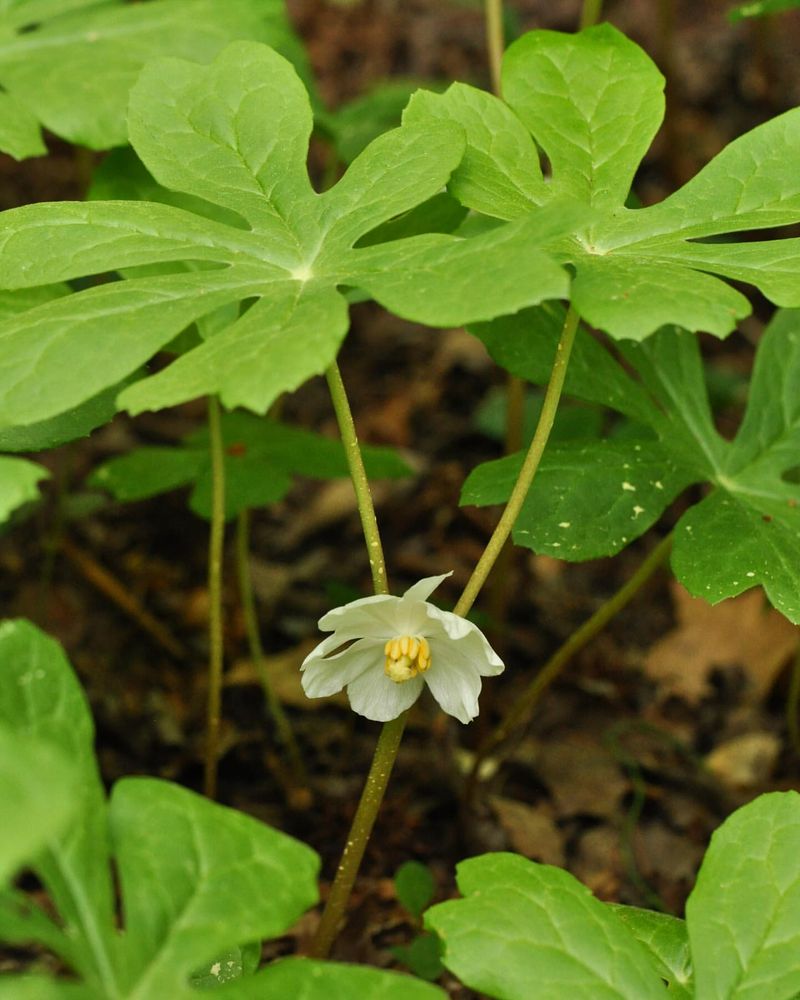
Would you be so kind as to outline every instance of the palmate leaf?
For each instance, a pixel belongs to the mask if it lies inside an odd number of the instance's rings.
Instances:
[[[348,467],[341,442],[313,432],[243,412],[223,414],[221,422],[225,454],[225,515],[229,520],[248,508],[264,506],[279,500],[289,491],[294,474],[326,479],[348,476]],[[144,499],[185,486],[191,486],[190,508],[199,515],[210,520],[212,486],[208,431],[204,429],[190,433],[178,447],[143,447],[108,461],[94,471],[90,480],[91,485],[109,490],[119,501]],[[367,473],[371,478],[396,477],[408,474],[409,469],[395,452],[387,448],[363,446],[362,451]]]
[[[162,55],[182,56],[209,62],[226,43],[240,37],[270,43],[305,71],[303,49],[289,26],[282,0],[148,0],[133,5],[120,0],[10,0],[0,6],[0,82],[5,92],[0,97],[0,149],[19,159],[44,154],[40,124],[67,140],[99,150],[127,142],[125,116],[129,91],[146,60]]]
[[[746,414],[733,442],[725,441],[714,428],[697,343],[691,334],[668,327],[641,344],[619,345],[636,379],[598,342],[580,330],[567,377],[566,391],[580,398],[606,404],[634,421],[628,433],[608,440],[550,444],[514,530],[514,540],[538,551],[575,561],[614,554],[652,525],[678,493],[691,483],[707,483],[715,489],[680,518],[675,530],[672,565],[677,578],[694,594],[714,603],[761,583],[773,604],[794,622],[800,622],[800,486],[798,480],[800,445],[800,310],[778,311],[758,347]],[[553,305],[474,328],[497,362],[523,378],[542,383],[548,376],[563,309]],[[512,456],[477,467],[465,482],[462,504],[505,503],[521,458]]]
[[[800,306],[800,241],[793,239],[741,244],[717,239],[732,233],[787,225],[800,220],[800,176],[793,166],[800,156],[800,108],[786,113],[734,141],[680,190],[655,206],[631,210],[624,206],[637,168],[663,118],[663,78],[647,55],[610,25],[601,25],[573,35],[537,30],[512,43],[503,61],[503,102],[485,92],[457,82],[442,95],[420,92],[410,101],[404,122],[455,121],[467,131],[467,154],[451,179],[450,190],[466,206],[499,219],[520,219],[559,199],[584,204],[593,211],[566,238],[555,241],[551,249],[576,269],[570,299],[584,320],[617,338],[641,340],[666,323],[725,336],[750,309],[747,298],[715,275],[751,283],[779,306]],[[549,159],[553,176],[546,182],[541,172],[539,148]]]
[[[255,941],[284,932],[317,899],[316,876],[319,860],[311,849],[251,818],[170,783],[154,779],[130,778],[117,782],[108,805],[99,779],[92,746],[92,725],[85,699],[71,668],[57,644],[26,622],[7,622],[0,626],[0,726],[22,741],[23,750],[32,739],[46,741],[58,764],[27,775],[41,799],[51,793],[55,811],[43,831],[29,832],[35,857],[27,857],[51,894],[63,929],[20,893],[0,895],[0,937],[16,942],[39,940],[55,950],[80,977],[83,983],[47,986],[37,977],[0,977],[0,996],[19,997],[79,996],[100,1000],[148,1000],[152,997],[189,998],[197,995],[189,980],[195,971],[244,941]],[[73,823],[59,831],[60,788],[67,764],[75,774],[71,796]],[[124,934],[118,932],[109,863],[113,858],[119,882]],[[21,836],[16,814],[4,814],[2,823]],[[31,765],[48,763],[31,756]]]
[[[402,316],[440,327],[489,318],[566,293],[568,280],[564,270],[535,248],[574,223],[574,214],[557,208],[470,240],[435,233],[353,250],[360,237],[439,192],[460,160],[464,142],[461,129],[450,123],[401,127],[378,138],[356,159],[338,185],[320,196],[312,190],[305,164],[312,110],[293,67],[266,46],[243,42],[231,45],[208,67],[177,60],[154,61],[144,70],[130,97],[130,137],[139,156],[161,186],[190,194],[225,210],[239,225],[225,224],[170,205],[133,202],[33,205],[0,215],[0,287],[19,288],[143,265],[174,264],[176,272],[99,285],[0,325],[0,424],[35,422],[82,402],[141,365],[191,323],[225,306],[245,302],[240,318],[154,376],[124,390],[119,402],[134,413],[217,392],[227,407],[244,406],[262,414],[279,393],[293,389],[331,364],[347,328],[347,304],[338,287],[356,285]],[[185,261],[198,266],[187,273]]]

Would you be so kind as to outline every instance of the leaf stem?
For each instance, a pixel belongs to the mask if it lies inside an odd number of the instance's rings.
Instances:
[[[223,659],[222,602],[222,561],[225,525],[225,474],[223,441],[219,400],[214,396],[208,398],[208,417],[212,483],[211,519],[208,558],[209,620],[209,662],[206,742],[204,776],[204,793],[211,799],[216,798],[217,784],[217,768],[219,748]]]
[[[595,25],[599,22],[602,14],[603,0],[583,0],[579,25],[579,31]]]
[[[485,0],[485,22],[487,49],[492,89],[496,96],[501,96],[501,70],[504,45],[503,0]]]
[[[307,778],[299,748],[290,722],[272,685],[261,640],[250,568],[250,511],[245,508],[238,514],[236,538],[237,571],[241,603],[251,658],[265,696],[268,711],[280,741],[288,753],[294,784],[298,787],[307,787]]]
[[[465,796],[467,803],[472,800],[483,762],[499,746],[506,741],[513,732],[527,722],[542,696],[572,658],[592,641],[599,632],[630,603],[656,571],[667,560],[672,546],[673,537],[670,533],[656,545],[629,579],[580,626],[576,629],[552,655],[495,728],[478,747],[468,779]]]
[[[463,617],[468,613],[509,537],[537,471],[550,434],[563,388],[566,372],[580,317],[571,304],[566,314],[549,381],[547,386],[539,419],[531,444],[505,509],[461,596],[454,609],[454,613]]]
[[[335,877],[316,933],[309,954],[314,958],[326,958],[343,923],[347,906],[363,855],[381,805],[399,748],[408,713],[404,712],[397,718],[383,725],[378,741],[372,763]]]
[[[338,365],[334,362],[325,372],[355,493],[371,570],[375,594],[387,594],[389,590],[383,550],[369,484],[360,449],[351,409]]]

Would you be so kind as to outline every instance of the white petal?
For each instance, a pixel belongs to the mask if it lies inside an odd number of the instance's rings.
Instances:
[[[402,599],[391,595],[373,595],[334,609],[325,614],[319,621],[319,628],[324,631],[345,630],[349,633],[365,637],[383,637],[384,641],[397,633],[397,621],[398,609]]]
[[[382,670],[384,661],[381,648],[382,640],[376,640],[372,638],[359,640],[337,655],[324,657],[324,647],[335,637],[329,636],[311,652],[302,665],[302,684],[305,694],[310,698],[325,697],[340,691],[361,674],[374,667]]]
[[[437,636],[441,639],[447,638],[458,645],[461,652],[473,660],[479,674],[486,676],[497,675],[503,671],[504,665],[479,628],[466,619],[427,604],[426,611],[429,622],[428,630],[421,632],[431,640]]]
[[[466,724],[478,715],[478,698],[481,688],[481,678],[474,662],[459,649],[459,644],[440,639],[430,640],[432,664],[430,668],[423,676],[434,697],[444,711]]]
[[[446,579],[453,574],[451,570],[449,573],[437,576],[422,579],[408,589],[403,596],[403,600],[426,601],[437,587]]]
[[[386,722],[396,718],[416,701],[422,691],[423,683],[422,676],[400,683],[395,683],[386,676],[382,664],[378,669],[366,671],[348,685],[347,691],[352,709],[357,713],[374,721]]]

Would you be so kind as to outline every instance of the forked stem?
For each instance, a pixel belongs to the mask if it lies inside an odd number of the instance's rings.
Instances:
[[[221,701],[223,662],[222,595],[222,563],[225,525],[225,475],[223,442],[219,401],[214,395],[208,398],[208,418],[212,484],[211,519],[208,560],[209,619],[209,661],[206,740],[204,772],[204,791],[206,796],[212,799],[216,797],[217,787],[217,771],[221,716]]]
[[[383,725],[373,760],[321,920],[310,950],[311,957],[326,958],[344,921],[348,901],[396,759],[408,712]],[[579,321],[576,311],[570,306],[566,315],[536,432],[507,506],[475,570],[454,610],[456,614],[465,615],[471,606],[503,547],[534,477],[552,427]],[[376,592],[386,593],[386,575],[377,523],[350,409],[339,371],[334,364],[327,373],[342,438],[347,453],[372,567]],[[381,562],[372,564],[372,552]]]
[[[630,579],[621,587],[554,652],[504,717],[478,748],[467,780],[465,799],[468,804],[472,802],[483,764],[492,752],[500,746],[518,729],[527,723],[544,693],[560,674],[571,658],[590,643],[600,631],[630,603],[656,571],[667,559],[671,550],[673,538],[672,533],[660,541],[644,560]]]

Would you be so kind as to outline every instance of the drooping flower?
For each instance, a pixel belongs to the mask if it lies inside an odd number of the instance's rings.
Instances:
[[[374,721],[387,721],[396,718],[416,701],[426,684],[443,710],[465,724],[477,716],[481,677],[499,674],[505,667],[480,630],[464,618],[441,610],[426,600],[434,590],[449,574],[422,579],[400,596],[378,595],[356,600],[327,613],[318,621],[320,630],[332,632],[306,658],[302,666],[304,691],[309,698],[326,697],[346,687],[352,710]]]

